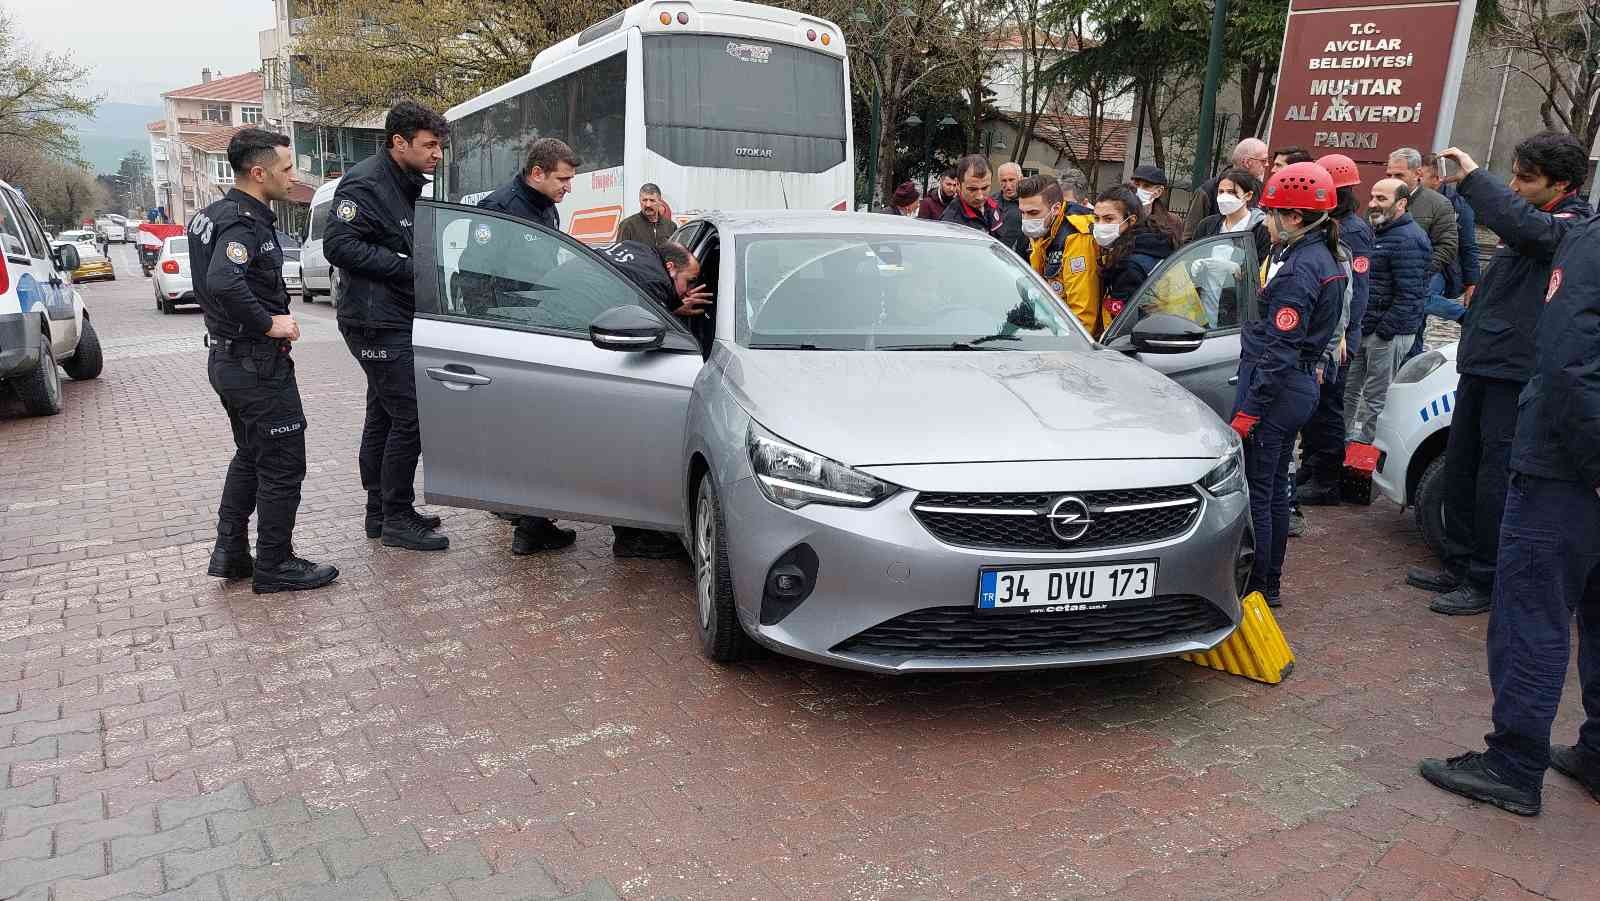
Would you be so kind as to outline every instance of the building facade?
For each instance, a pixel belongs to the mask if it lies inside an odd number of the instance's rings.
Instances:
[[[265,127],[262,76],[256,72],[226,77],[203,68],[199,83],[163,93],[164,118],[147,124],[156,201],[172,222],[183,223],[196,211],[222,196],[233,183],[233,175],[225,153],[229,139],[244,127]]]

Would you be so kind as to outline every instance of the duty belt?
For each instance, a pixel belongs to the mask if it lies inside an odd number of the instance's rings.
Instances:
[[[274,346],[281,351],[288,351],[289,343],[286,339],[260,338],[226,337],[208,333],[203,338],[204,345],[230,353],[247,353],[258,348]]]

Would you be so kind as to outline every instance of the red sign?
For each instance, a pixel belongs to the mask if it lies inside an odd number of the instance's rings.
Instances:
[[[1469,23],[1475,2],[1428,2],[1398,6],[1384,0],[1292,0],[1269,132],[1271,146],[1300,145],[1316,156],[1339,152],[1362,164],[1364,181],[1370,185],[1374,166],[1384,166],[1391,151],[1412,146],[1424,153],[1439,149],[1448,140],[1467,36],[1462,14]]]

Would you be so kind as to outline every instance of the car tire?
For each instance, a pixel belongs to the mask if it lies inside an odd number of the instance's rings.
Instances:
[[[174,302],[163,297],[159,302],[161,311],[165,315],[174,315],[176,306]]]
[[[40,361],[31,373],[13,381],[13,385],[27,412],[35,416],[57,415],[62,410],[62,392],[59,374],[48,334],[40,334]]]
[[[697,620],[703,653],[712,660],[723,663],[737,662],[753,656],[758,649],[739,621],[726,545],[723,539],[726,534],[723,516],[712,473],[708,471],[702,475],[696,494],[695,511],[691,536],[691,556],[695,570],[697,609]]]
[[[336,269],[330,268],[329,273],[329,289],[327,293],[330,305],[336,309],[338,305],[338,300],[340,288],[340,278]]]
[[[1414,515],[1417,526],[1429,548],[1438,559],[1444,559],[1444,528],[1445,458],[1442,453],[1427,466],[1418,482],[1414,497]]]
[[[63,363],[62,367],[73,380],[82,381],[95,379],[101,374],[103,367],[103,354],[97,334],[86,314],[83,319],[83,326],[74,355]]]

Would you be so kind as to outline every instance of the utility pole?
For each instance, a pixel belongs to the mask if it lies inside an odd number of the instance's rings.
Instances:
[[[1215,123],[1216,96],[1219,89],[1222,67],[1222,55],[1228,4],[1227,0],[1214,0],[1205,82],[1202,92],[1202,101],[1192,180],[1192,185],[1200,185],[1209,177],[1212,158],[1212,148]]]

